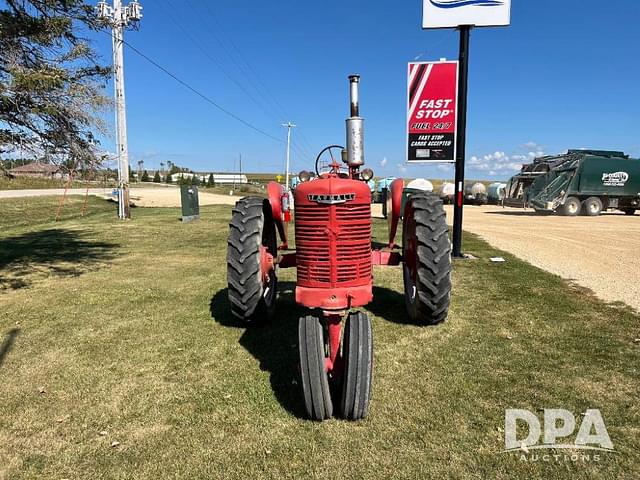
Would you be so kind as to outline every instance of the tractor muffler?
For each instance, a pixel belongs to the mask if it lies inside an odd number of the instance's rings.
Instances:
[[[365,164],[364,151],[364,119],[360,117],[359,106],[359,89],[360,75],[349,75],[350,87],[350,107],[351,117],[346,120],[347,157],[346,162],[351,168],[357,168]]]

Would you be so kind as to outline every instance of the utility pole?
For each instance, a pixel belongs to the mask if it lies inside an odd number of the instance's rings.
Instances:
[[[297,126],[289,122],[285,123],[287,124],[282,124],[282,126],[287,128],[287,138],[286,161],[285,184],[287,192],[289,189],[289,184],[290,162],[290,151],[291,129]]]
[[[134,0],[127,6],[123,8],[121,0],[113,0],[113,7],[107,5],[106,1],[102,0],[97,4],[98,17],[105,20],[112,27],[114,79],[116,114],[117,148],[118,162],[118,219],[130,219],[129,196],[129,163],[127,135],[124,82],[123,39],[124,29],[128,27],[137,28],[139,22],[142,17],[142,8],[138,1]]]
[[[237,176],[236,171],[236,160],[234,157],[233,174],[233,189],[235,192],[236,188],[236,180]]]

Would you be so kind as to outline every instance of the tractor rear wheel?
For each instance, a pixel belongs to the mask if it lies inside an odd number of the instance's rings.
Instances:
[[[562,206],[559,211],[561,215],[568,216],[576,216],[580,213],[582,205],[579,199],[575,197],[568,197],[565,202]]]
[[[271,260],[277,256],[277,241],[275,227],[268,201],[259,197],[247,197],[238,201],[233,211],[228,239],[227,264],[228,296],[234,316],[248,323],[263,321],[274,314],[277,294],[277,276]]]
[[[446,221],[446,216],[441,200],[431,194],[421,193],[410,196],[405,208],[403,230],[403,255],[404,259],[403,274],[406,306],[410,318],[415,322],[433,325],[440,323],[446,319],[450,302],[451,282],[451,248]]]
[[[333,406],[330,393],[325,350],[324,329],[317,317],[310,315],[299,319],[299,345],[300,367],[305,405],[307,413],[311,419],[320,421],[330,418],[333,413]]]
[[[371,321],[365,313],[358,312],[349,314],[346,321],[343,342],[343,356],[344,366],[341,402],[341,414],[343,418],[350,420],[357,420],[367,417],[371,395],[372,374],[373,366],[373,346]]]
[[[603,204],[601,200],[597,197],[590,197],[583,201],[582,207],[585,216],[599,216],[602,212],[603,208]]]

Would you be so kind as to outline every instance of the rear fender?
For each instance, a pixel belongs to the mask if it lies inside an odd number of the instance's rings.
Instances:
[[[282,244],[278,249],[288,249],[287,226],[285,219],[285,212],[283,211],[282,198],[286,193],[284,187],[279,183],[271,181],[267,185],[267,189],[268,199],[271,206],[272,213]]]
[[[389,228],[389,247],[394,249],[395,243],[395,236],[396,238],[398,224],[401,217],[401,210],[402,198],[404,187],[404,179],[398,178],[392,182],[389,188],[389,196],[390,208],[388,208]]]

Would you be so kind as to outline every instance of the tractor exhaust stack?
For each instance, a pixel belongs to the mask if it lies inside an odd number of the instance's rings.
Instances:
[[[364,156],[364,119],[360,117],[359,104],[359,89],[360,75],[349,75],[350,87],[350,109],[351,117],[346,120],[347,160],[348,167],[355,168],[364,165],[365,161]]]

